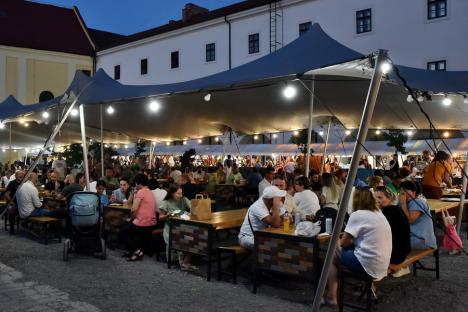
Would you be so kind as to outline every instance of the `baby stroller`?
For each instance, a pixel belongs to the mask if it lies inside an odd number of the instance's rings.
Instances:
[[[66,222],[65,239],[63,243],[63,261],[68,261],[70,252],[83,252],[90,253],[102,259],[106,259],[106,246],[105,241],[102,236],[103,226],[103,210],[101,205],[99,196],[95,193],[81,191],[83,192],[76,192],[70,195],[67,202],[68,214]]]

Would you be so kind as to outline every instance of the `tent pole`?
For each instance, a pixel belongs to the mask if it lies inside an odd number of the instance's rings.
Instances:
[[[306,154],[305,175],[307,177],[309,177],[310,167],[310,153],[311,139],[313,128],[312,130],[313,124],[313,112],[314,108],[315,92],[315,74],[312,78],[310,97],[309,121],[308,131],[307,144],[306,148],[307,148]]]
[[[12,124],[10,121],[9,126],[9,163],[11,166],[12,159],[11,161],[12,155]]]
[[[468,163],[468,151],[466,154],[466,159],[463,171],[464,172],[462,182],[462,191],[460,197],[460,203],[457,220],[457,231],[459,235],[461,230],[461,225],[465,201],[465,194],[467,186]]]
[[[152,168],[152,164],[153,152],[153,141],[151,141],[150,144],[149,162],[148,167],[151,171]]]
[[[100,139],[101,143],[100,145],[101,171],[101,178],[104,177],[104,151],[103,132],[103,107],[104,106],[100,105]]]
[[[339,240],[339,236],[341,232],[353,184],[356,176],[363,144],[364,144],[375,106],[379,91],[382,75],[381,65],[387,59],[387,51],[383,50],[379,50],[376,61],[372,78],[368,92],[364,109],[362,115],[357,137],[357,141],[355,145],[351,162],[343,193],[340,202],[339,209],[327,253],[314,299],[313,304],[312,311],[319,312],[320,302],[323,295],[332,263]]]
[[[330,116],[329,120],[327,132],[324,149],[323,154],[323,158],[320,173],[320,175],[322,175],[324,171],[325,161],[327,154],[327,150],[329,139],[330,130],[331,126],[331,118]]]
[[[83,105],[82,103],[79,107],[80,123],[82,142],[83,158],[84,168],[84,172],[85,174],[87,191],[90,191],[89,169],[88,164],[87,149],[86,132],[85,127],[84,110]]]

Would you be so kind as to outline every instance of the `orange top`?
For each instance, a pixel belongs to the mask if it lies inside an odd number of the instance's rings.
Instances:
[[[441,162],[439,161],[433,161],[427,168],[427,170],[424,176],[422,181],[422,185],[424,185],[436,187],[440,187],[443,181],[445,173],[448,172],[450,175],[452,171],[452,167],[450,163],[446,161]]]

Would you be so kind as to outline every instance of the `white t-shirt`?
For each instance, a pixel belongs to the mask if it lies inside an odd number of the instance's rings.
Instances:
[[[158,209],[161,207],[162,203],[165,198],[167,194],[167,191],[163,189],[156,188],[155,190],[152,190],[153,195],[155,199],[155,200],[156,207],[154,207]]]
[[[54,160],[52,164],[52,169],[57,170],[59,174],[60,179],[63,180],[65,176],[64,171],[67,165],[66,166],[66,161],[62,159],[63,160],[56,159],[58,160]]]
[[[295,168],[295,163],[293,162],[288,162],[285,167],[285,169],[288,174],[292,174],[294,172]]]
[[[33,184],[31,181],[27,181],[17,190],[16,196],[18,207],[18,211],[21,218],[28,218],[35,208],[39,208],[43,205],[39,197],[37,188]]]
[[[390,226],[386,218],[381,211],[358,210],[352,213],[346,226],[345,231],[354,237],[354,242],[355,248],[354,253],[364,269],[370,276],[377,280],[384,278],[387,274],[387,271],[390,261],[392,249],[392,234]]]
[[[264,189],[269,186],[271,186],[271,183],[267,180],[265,178],[259,183],[258,188],[260,198],[263,194]]]
[[[7,187],[10,181],[10,178],[6,177],[8,176],[4,176],[2,177],[2,181],[3,183],[5,188]],[[12,176],[14,176],[13,174]]]
[[[315,215],[318,210],[320,209],[320,205],[319,200],[316,194],[307,188],[306,190],[305,190],[301,192],[296,192],[294,195],[294,201],[298,208],[301,214],[301,220],[305,220],[307,215]]]
[[[250,206],[245,217],[239,233],[239,237],[244,236],[253,236],[253,234],[249,224],[248,218],[249,214],[252,227],[254,231],[265,229],[269,225],[261,220],[270,215],[270,213],[262,198],[260,198]],[[280,215],[283,215],[286,211],[284,207],[280,207]]]

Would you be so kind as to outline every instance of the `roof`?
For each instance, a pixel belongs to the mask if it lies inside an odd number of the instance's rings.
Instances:
[[[99,30],[91,28],[88,28],[88,32],[91,37],[97,48],[102,47],[108,46],[116,42],[125,38],[127,36],[111,32]]]
[[[93,47],[88,39],[77,15],[73,9],[60,7],[51,5],[19,0],[2,0],[0,3],[0,29],[7,29],[9,30],[0,32],[0,45],[68,53],[89,56],[94,55]]]
[[[98,50],[105,50],[117,46],[140,40],[158,35],[179,29],[200,23],[222,17],[240,12],[262,6],[275,1],[273,0],[247,0],[204,13],[197,14],[192,16],[187,20],[169,21],[167,24],[154,28],[140,32],[127,36],[121,40],[112,43],[107,46],[99,48]]]

